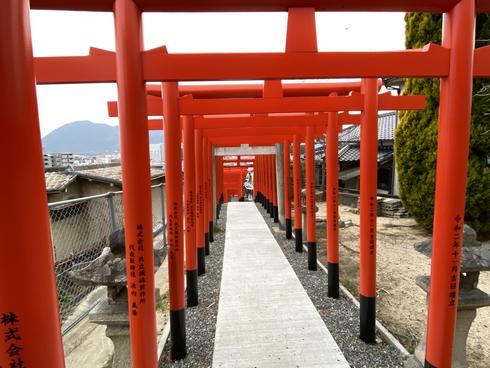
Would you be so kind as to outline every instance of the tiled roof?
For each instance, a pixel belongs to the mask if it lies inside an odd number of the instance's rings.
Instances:
[[[391,112],[387,113],[378,115],[378,141],[394,141],[394,131],[396,126],[397,120],[397,116],[396,112]],[[360,125],[353,125],[343,130],[343,131],[339,136],[339,143],[360,142]]]
[[[339,151],[339,162],[345,162],[360,161],[360,146],[353,144],[342,147]],[[378,162],[383,161],[393,156],[393,151],[390,149],[386,150],[382,150],[378,149]]]
[[[69,171],[59,171],[45,172],[46,189],[48,193],[55,193],[63,191],[66,187],[78,177],[95,181],[99,181],[109,183],[113,183],[118,185],[122,185],[122,173],[121,166],[110,166],[106,167],[101,167],[85,169],[81,169],[73,172]],[[164,170],[156,168],[151,168],[151,179],[153,180],[164,176]]]
[[[67,172],[45,172],[46,189],[48,193],[54,193],[63,191],[72,181],[74,181],[77,176],[75,173]]]
[[[339,151],[339,160],[340,162],[359,161],[360,157],[360,147],[356,146],[355,146],[346,145],[346,146],[341,148]]]
[[[339,143],[342,142],[356,142],[360,141],[360,132],[359,125],[353,125],[343,129],[343,130],[341,134],[339,136]]]
[[[108,167],[103,167],[81,170],[77,170],[76,173],[79,177],[93,180],[112,183],[117,184],[122,184],[122,170],[121,166],[112,166]],[[160,169],[156,168],[151,168],[151,176],[152,180],[159,178],[164,176],[164,171]]]

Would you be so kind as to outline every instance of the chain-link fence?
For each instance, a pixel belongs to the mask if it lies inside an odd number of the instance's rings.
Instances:
[[[48,204],[51,223],[51,229],[60,315],[63,326],[63,332],[69,330],[79,319],[69,318],[77,307],[94,288],[76,285],[69,277],[69,271],[78,270],[86,266],[100,255],[103,248],[109,245],[109,235],[114,231],[123,227],[123,209],[122,192],[112,192],[106,194],[52,203]],[[157,235],[164,230],[165,216],[165,209],[164,202],[165,198],[164,184],[152,186],[152,201],[153,235]],[[87,312],[94,306],[87,306]]]

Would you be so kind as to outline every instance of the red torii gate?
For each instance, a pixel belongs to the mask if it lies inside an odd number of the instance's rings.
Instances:
[[[327,118],[324,114],[318,115],[287,115],[285,114],[280,116],[276,115],[268,116],[256,116],[254,115],[246,117],[241,116],[211,117],[195,117],[196,125],[202,128],[225,128],[230,126],[230,124],[249,127],[262,127],[266,125],[270,127],[295,127],[313,125],[326,125]],[[291,212],[289,197],[289,187],[285,186],[285,204],[286,238],[291,239],[292,235]],[[302,240],[301,217],[300,215],[295,218],[296,232],[295,237],[298,249],[301,253],[302,249]],[[358,124],[359,115],[351,115],[347,113],[342,113],[338,115],[340,124]],[[292,136],[284,141],[284,145],[288,150],[284,152],[284,163],[289,162],[289,151],[288,142],[292,142]],[[289,182],[289,166],[285,165],[284,180],[285,184]],[[268,208],[267,199],[259,194],[260,202],[263,202],[264,207]],[[243,143],[241,138],[236,139],[237,144]],[[359,82],[351,87],[360,88]],[[299,197],[296,197],[295,203],[300,203]],[[268,139],[262,144],[271,144]],[[222,143],[231,144],[228,139]],[[300,204],[297,207],[300,214],[301,209]],[[299,153],[296,160],[299,166]],[[300,195],[298,184],[295,187]],[[412,103],[416,103],[420,104],[420,101],[412,101]],[[271,143],[279,143],[275,141]]]
[[[398,104],[399,108],[421,108],[425,105],[422,96],[404,96],[405,98],[394,97],[389,94],[381,94],[381,100],[371,112],[375,114],[374,127],[371,123],[371,133],[363,139],[363,148],[369,142],[370,147],[364,151],[364,157],[370,158],[362,160],[364,164],[364,170],[369,170],[370,176],[365,174],[363,184],[369,183],[369,193],[376,193],[376,175],[371,174],[376,171],[377,162],[376,158],[377,152],[377,107],[388,109],[396,109]],[[375,287],[375,249],[370,247],[369,252],[362,255],[361,269],[364,271],[361,278],[361,296],[369,295],[369,299],[361,307],[361,336],[368,343],[375,340],[375,314],[374,299],[376,294]],[[338,231],[337,226],[338,216],[333,216],[333,210],[337,214],[337,168],[332,176],[334,170],[330,170],[329,181],[335,180],[335,185],[329,186],[328,210],[329,222],[328,262],[329,270],[329,296],[338,297],[339,290],[338,249]],[[313,160],[313,147],[312,136],[307,144],[307,185],[308,239],[308,265],[311,270],[316,270],[316,249],[314,201]],[[268,135],[279,135],[283,131],[276,128],[262,128],[258,131],[254,128],[237,128],[247,124],[247,118],[243,118],[238,122],[233,118],[203,118],[203,122],[207,120],[207,128],[215,128],[214,136],[226,136],[227,143],[230,136],[236,136],[243,141],[243,136],[263,135],[266,131]],[[372,240],[373,228],[370,223],[375,220],[376,209],[374,213],[363,211],[363,224],[361,232],[365,239],[369,239],[371,244],[375,244]],[[270,195],[272,201],[266,200],[266,208],[277,223],[277,198],[273,187]],[[297,250],[302,251],[301,235],[296,232]],[[289,126],[288,133],[298,135],[305,132]],[[326,115],[320,116],[316,123],[324,126]],[[262,125],[268,125],[269,116],[259,118]],[[333,129],[337,131],[337,123],[335,117],[331,118],[329,113],[329,119],[333,119],[332,123]],[[303,124],[309,124],[308,115],[301,117]],[[219,105],[213,103],[214,110],[207,113],[214,113],[219,110]],[[258,104],[247,100],[249,106],[257,106]],[[252,127],[260,126],[257,121],[252,121]],[[336,164],[337,151],[333,156]],[[322,135],[323,129],[315,133]],[[352,116],[342,114],[348,119]],[[264,105],[269,100],[263,99]],[[328,146],[338,147],[333,143]],[[234,125],[236,128],[225,128]],[[214,131],[210,129],[208,136]],[[267,162],[270,170],[271,162]],[[296,101],[290,98],[288,102]],[[368,133],[368,128],[362,130]],[[299,210],[301,205],[297,200]],[[272,183],[276,182],[272,177]],[[296,216],[300,220],[302,216]],[[234,109],[233,113],[239,112]],[[375,85],[371,83],[371,88]],[[277,108],[274,104],[272,108]]]
[[[236,195],[240,199],[244,197],[243,188],[243,182],[247,174],[249,165],[245,166],[235,166],[225,167],[223,170],[223,177],[224,197],[224,201],[228,202],[231,195]]]
[[[196,91],[201,98],[206,98],[204,106],[194,106],[193,114],[207,113],[214,114],[223,112],[218,109],[231,109],[236,113],[252,111],[254,113],[281,111],[297,111],[298,103],[303,105],[309,102],[309,108],[315,110],[325,109],[324,105],[332,99],[334,104],[346,100],[351,103],[360,102],[359,95],[351,96],[347,99],[341,99],[335,100],[336,95],[332,98],[300,99],[296,98],[283,99],[283,87],[279,84],[268,81],[262,88],[264,97],[270,97],[266,100],[252,100],[243,96],[250,97],[250,90],[254,91],[254,95],[258,95],[258,88],[254,86],[210,86],[188,87],[179,91],[180,95],[190,92]],[[287,91],[292,96],[312,96],[316,93],[328,93],[337,89],[340,93],[348,93],[348,87],[359,91],[360,85],[357,81],[348,83],[325,83],[317,85],[288,85]],[[162,115],[161,101],[157,98],[147,97],[148,115]],[[312,227],[309,231],[311,254],[309,265],[311,269],[316,269],[316,249],[315,232]],[[285,116],[268,117],[268,124],[273,118],[277,119],[274,125],[284,126],[287,120],[292,118],[297,123],[304,121],[302,116]],[[201,128],[208,127],[218,128],[220,119],[212,121],[208,117],[193,126]],[[394,97],[398,107],[403,102],[409,105],[419,101],[413,96]],[[391,109],[394,100],[390,93],[382,95],[381,106]],[[163,126],[163,120],[153,119],[149,121],[150,129],[157,129]],[[109,111],[111,116],[117,116],[117,102],[109,102]],[[204,234],[207,253],[209,248],[208,240],[212,235],[212,221],[210,221],[209,232]],[[180,108],[182,113],[188,112],[183,105],[184,102],[190,103],[194,101],[190,98],[181,100]],[[148,91],[156,96],[162,96],[154,84]],[[250,117],[243,118],[239,123],[233,119],[233,125],[239,125],[251,121]],[[271,212],[276,222],[278,221],[277,202],[274,208],[275,213]],[[325,116],[319,116],[317,124],[324,124]],[[221,120],[223,128],[230,125],[230,121]],[[261,126],[265,123],[257,119],[255,126]],[[225,94],[230,93],[234,96],[241,97],[232,99]],[[311,198],[313,194],[309,190],[307,195]],[[301,243],[301,237],[297,236],[297,242]],[[352,110],[356,109],[353,104],[349,106]],[[209,87],[211,93],[205,93]],[[293,125],[293,120],[287,122]],[[378,89],[381,84],[378,80]],[[293,102],[297,105],[290,106]],[[277,98],[273,101],[271,97]],[[209,99],[214,96],[214,100]],[[363,106],[359,105],[359,109]]]
[[[229,165],[229,167],[240,166],[242,166],[241,163],[245,164],[243,166],[249,166],[249,163],[253,164],[255,160],[255,156],[253,155],[245,155],[246,158],[243,158],[244,155],[238,155],[237,158],[230,158],[226,156],[227,158],[223,158],[223,163],[226,164],[231,164],[233,163],[237,165]]]
[[[271,96],[267,99],[254,101],[249,98],[244,98],[239,86],[233,86],[227,90],[225,86],[200,86],[199,95],[206,98],[201,104],[187,110],[181,102],[181,111],[196,114],[228,114],[234,117],[220,118],[201,118],[200,124],[194,124],[199,128],[238,126],[249,123],[252,117],[233,116],[233,114],[248,113],[251,109],[253,113],[275,112],[279,111],[286,112],[296,111],[298,104],[305,105],[312,111],[324,109],[330,99],[335,103],[345,99],[326,98],[321,97],[306,99],[290,98],[284,103],[281,85],[265,83],[263,92],[264,98],[267,93]],[[393,97],[389,92],[380,96],[381,101],[379,105],[381,109],[406,108],[411,108],[414,104],[423,105],[423,99],[412,96]],[[338,239],[334,244],[333,237],[330,237],[330,247],[336,251],[329,252],[329,265],[330,271],[329,296],[338,297],[338,257],[334,255],[338,252],[337,247]],[[308,229],[309,257],[309,268],[316,271],[316,239],[314,225],[314,220],[310,220]],[[374,341],[374,307],[368,306],[370,318],[368,323],[364,323],[372,333],[360,333],[366,341]],[[303,86],[303,93],[330,92],[336,89],[334,84],[327,84],[317,87]],[[307,189],[309,217],[314,218],[314,206],[310,202],[315,199],[312,178]],[[156,99],[148,98],[149,115],[161,115],[161,103]],[[275,116],[277,125],[284,125],[286,119],[294,119],[295,123],[306,123],[303,116]],[[268,203],[272,207],[268,210],[277,223],[278,219],[277,206],[277,198],[273,195],[274,203]],[[351,110],[361,109],[362,105],[354,107],[355,102],[359,103],[359,95],[352,95],[347,102]],[[274,118],[269,116],[265,120],[259,116],[253,125],[259,127],[265,124],[269,125]],[[339,84],[339,91],[347,92],[346,87],[359,89],[360,85],[356,82],[347,84]],[[302,250],[302,240],[301,229],[297,229],[296,234],[297,250]],[[109,109],[112,116],[117,116],[117,106],[115,102],[109,102]],[[313,159],[309,154],[308,177],[313,178]],[[238,136],[241,141],[244,134],[232,128],[229,135]],[[162,125],[163,121],[151,120],[151,129]],[[370,280],[371,289],[375,289],[374,275],[364,279]],[[318,116],[317,124],[324,124],[325,116]],[[187,91],[180,91],[180,95],[193,91],[195,87],[187,87]],[[233,96],[238,96],[243,98],[230,98],[225,93],[232,90]],[[155,96],[161,95],[153,85],[153,92]],[[188,105],[194,101],[190,99],[181,100]],[[211,94],[205,94],[206,88],[211,88]],[[302,85],[296,86],[292,85],[290,91],[294,86],[298,91]],[[371,181],[376,188],[376,177]],[[300,225],[301,216],[297,216],[297,221]],[[243,90],[247,96],[250,88]],[[207,245],[207,233],[204,239]],[[375,273],[375,269],[371,269],[370,273]],[[248,131],[253,135],[256,131]],[[313,145],[311,140],[307,146]],[[217,134],[223,135],[223,130]],[[292,120],[287,122],[294,124]],[[211,235],[212,225],[209,231]],[[211,96],[216,98],[210,100]],[[275,100],[270,99],[275,96]],[[371,292],[375,296],[375,291]]]
[[[174,297],[181,299],[184,293],[182,273],[183,275],[183,260],[177,260],[175,263],[174,277],[169,277],[169,289],[174,291]],[[170,328],[177,329],[176,334],[172,333],[173,352],[174,356],[180,354],[179,349],[185,348],[185,327],[183,323],[176,323]],[[248,134],[252,137],[256,135],[257,131],[255,129],[245,128],[241,132],[239,127],[238,129],[228,130],[228,134],[226,133],[226,129],[221,129],[219,136],[224,137],[228,140],[229,136],[235,136],[239,135],[239,139],[243,142],[244,138],[243,134]],[[201,156],[198,152],[204,152],[204,167],[206,167],[206,163],[210,157],[209,144],[205,142],[206,138],[213,135],[212,130],[208,131],[205,128],[202,132],[202,139],[199,138],[201,142],[204,142],[204,148],[198,148],[196,157]],[[188,283],[193,285],[191,289],[195,296],[191,298],[194,302],[190,305],[197,305],[197,275],[194,271],[191,276],[188,272],[187,277]],[[186,209],[188,206],[191,210],[186,212],[186,214],[192,213],[192,205],[189,199],[192,198],[192,190],[193,186],[190,184],[185,187]],[[191,138],[192,134],[192,118],[185,114],[183,122],[184,122],[184,132],[188,128],[188,132],[183,136]],[[186,237],[186,250],[189,257],[196,257],[192,255],[195,245],[191,243],[192,237]],[[214,203],[209,205],[211,198],[205,194],[204,204],[208,203],[208,206],[204,205],[204,216],[208,215],[211,219],[211,214],[207,211],[214,207]],[[283,137],[283,130],[279,128],[261,128],[262,134],[264,129],[269,130],[269,135],[274,133],[282,138],[278,141],[282,141]],[[192,154],[187,154],[188,150],[187,144],[192,144],[192,139],[187,140],[189,141],[184,140],[184,161],[186,161],[186,157],[190,157],[192,161]],[[202,264],[202,268],[204,268],[204,258],[201,253],[198,253],[198,265]],[[209,254],[209,244],[207,241],[207,234],[204,233],[206,253]],[[186,171],[193,173],[193,163],[186,163],[185,166],[192,169]],[[172,294],[170,294],[170,299],[171,311],[175,311],[174,315],[181,312],[178,310],[172,310]],[[319,126],[316,132],[319,136],[323,134],[323,130]],[[300,134],[305,130],[301,128],[297,128],[295,133]],[[166,103],[169,103],[164,99],[163,109],[164,115],[166,111]],[[260,106],[258,107],[267,110],[272,107]],[[168,115],[165,115],[164,123],[166,123],[168,119]],[[192,220],[188,221],[190,217],[186,216],[187,222],[192,224]],[[207,180],[208,185],[205,182],[204,186],[209,188],[209,180]],[[166,136],[167,137],[171,136],[165,128]],[[212,222],[210,222],[210,229],[209,234],[211,234]],[[167,166],[166,166],[168,173],[171,169]],[[186,224],[186,232],[190,230]],[[195,262],[192,262],[191,265],[195,267]],[[216,104],[216,107],[220,108],[220,104]],[[203,191],[209,193],[209,189]],[[179,340],[179,336],[183,336],[181,340]],[[169,185],[169,181],[167,179],[167,186]],[[202,246],[197,248],[202,250]],[[315,258],[315,268],[316,266],[316,256]],[[177,124],[177,129],[181,129],[180,128]],[[198,209],[197,214],[201,213]],[[166,156],[167,159],[172,156]],[[203,165],[197,165],[199,168]],[[184,100],[191,100],[188,98]],[[210,170],[203,170],[206,172]],[[173,261],[171,258],[169,262]],[[189,288],[188,290],[188,297],[189,295]],[[273,108],[279,108],[273,106]],[[289,128],[290,131],[293,128]],[[246,129],[250,129],[247,132]],[[174,161],[178,161],[176,158]],[[277,202],[276,205],[277,210]]]
[[[29,26],[29,0],[5,0],[0,15],[1,34],[15,35],[0,43],[0,119],[5,125],[1,149],[5,154],[22,144],[26,149],[8,163],[11,174],[10,187],[2,186],[3,192],[13,193],[5,198],[6,211],[1,214],[1,234],[14,233],[15,248],[10,246],[10,240],[4,235],[1,245],[6,259],[0,268],[0,313],[7,313],[22,331],[25,364],[39,366],[39,357],[43,357],[43,367],[63,367],[63,356],[56,304],[56,296],[42,164],[35,92],[35,74],[40,83],[97,82],[119,81],[119,97],[123,110],[121,116],[121,138],[125,200],[134,215],[126,216],[127,244],[137,241],[141,224],[145,240],[151,224],[147,202],[149,182],[145,169],[148,165],[148,153],[145,145],[146,123],[144,80],[165,80],[165,92],[176,92],[175,80],[266,79],[400,76],[407,77],[442,77],[434,229],[434,241],[426,357],[426,367],[445,367],[450,365],[457,295],[460,251],[464,208],[471,101],[471,78],[490,76],[490,47],[474,50],[475,11],[490,11],[490,0],[406,0],[384,1],[346,0],[341,3],[311,1],[307,4],[319,10],[383,10],[444,12],[443,44],[420,51],[377,53],[318,53],[298,51],[294,53],[194,55],[169,55],[159,51],[141,52],[141,11],[258,10],[286,10],[290,7],[305,5],[300,1],[264,1],[259,5],[230,0],[225,3],[212,1],[157,2],[153,0],[81,0],[66,2],[58,0],[31,0],[32,8],[113,11],[116,16],[116,55],[100,52],[87,57],[38,59],[33,63]],[[153,319],[150,313],[152,295],[147,295],[146,303],[140,303],[137,317],[131,317],[133,367],[156,366]],[[180,236],[173,240],[175,256],[180,257],[182,234],[177,231]],[[25,273],[12,280],[10,276],[20,269],[40,269],[39,273]],[[24,231],[26,210],[30,213],[29,232]],[[142,251],[145,256],[150,253],[147,245]],[[171,146],[167,151],[176,152],[177,146]],[[177,198],[180,192],[173,192],[171,198]],[[151,277],[146,280],[152,291]],[[37,342],[44,341],[49,350]],[[128,144],[134,138],[139,144]],[[34,249],[30,245],[35,243],[40,245]],[[457,282],[448,282],[454,276]],[[140,202],[133,201],[139,195]]]
[[[226,143],[230,144],[229,137],[236,137],[239,142],[247,141],[246,137],[269,135],[281,137],[284,129],[272,128],[263,128],[270,116],[261,118],[262,129],[258,130],[255,128],[238,128],[247,125],[247,120],[252,118],[241,118],[240,123],[235,122],[235,118],[231,117],[223,118],[204,118],[201,127],[206,127],[205,134],[212,140],[213,136],[223,138]],[[374,249],[369,253],[369,258],[365,253],[362,259],[362,269],[366,270],[361,279],[361,284],[364,288],[365,295],[373,295],[368,298],[369,303],[364,303],[361,310],[361,331],[361,337],[368,342],[374,341],[375,325],[375,311],[374,307],[375,287],[375,254]],[[307,195],[308,199],[307,204],[309,218],[308,227],[308,267],[312,270],[316,270],[316,252],[314,200],[313,177],[313,146],[311,134],[307,146],[307,160],[309,161],[307,165]],[[333,240],[335,235],[330,237],[328,259],[329,271],[329,296],[338,297],[338,234],[337,239]],[[270,188],[269,193],[266,197],[266,208],[276,222],[278,221],[277,214],[277,195],[275,191],[274,164],[269,156],[266,163],[272,177],[268,177],[266,187]],[[411,101],[413,107],[417,108],[423,107],[423,99],[419,99],[418,96],[411,96],[416,98],[402,100],[397,102],[403,102],[403,107],[408,109]],[[376,168],[377,137],[375,129],[374,132],[374,155],[371,154],[371,160],[374,156],[374,172]],[[288,133],[297,135],[304,134],[304,130],[288,126]],[[336,230],[337,219],[330,218],[330,222],[329,227]],[[374,220],[370,213],[364,212],[363,214],[365,219]],[[332,205],[336,202],[336,198],[333,203],[331,199],[328,213],[331,214],[333,210]],[[375,109],[375,126],[370,128],[377,129],[377,109]],[[209,112],[213,113],[220,108],[220,104],[214,104],[214,110]],[[367,226],[363,225],[363,234],[369,234],[366,229],[370,230]],[[301,117],[305,124],[308,119],[308,114]],[[374,182],[374,192],[376,192],[376,175],[374,179],[369,181]],[[336,196],[337,184],[334,185],[332,193]],[[321,136],[324,131],[317,129],[316,134]],[[302,242],[299,238],[299,249],[302,250]],[[393,102],[399,98],[395,97],[390,108],[395,108]],[[252,126],[257,127],[257,121],[252,121]],[[248,101],[250,105],[256,106],[259,104]],[[223,128],[234,124],[236,128]],[[373,173],[373,164],[371,163],[369,168]],[[337,125],[334,120],[334,129],[336,131]],[[265,105],[268,100],[263,100]],[[334,157],[336,162],[337,152]],[[272,108],[278,108],[274,104]],[[195,114],[201,111],[194,111]],[[382,102],[380,106],[385,106]],[[323,120],[327,117],[323,115]],[[271,198],[270,202],[267,198]],[[312,128],[307,128],[307,131]],[[288,101],[295,101],[291,99]]]
[[[228,137],[238,136],[243,143],[244,134],[252,136],[258,135],[255,129],[251,130],[250,128],[244,128],[241,130],[236,128],[234,129],[220,129],[218,134],[221,138],[226,136],[227,143],[229,143]],[[215,205],[209,195],[205,194],[204,205],[204,213],[207,214],[210,220],[209,225],[209,232],[204,234],[204,239],[206,254],[209,254],[209,247],[208,236],[210,239],[212,232],[212,214],[209,212]],[[193,294],[191,305],[197,305],[197,275],[194,273],[187,273],[187,278],[188,284],[194,285],[192,287],[187,289],[188,298],[189,300],[189,293]],[[190,219],[188,213],[192,213],[192,201],[189,199],[193,197],[192,192],[188,192],[192,186],[190,183],[190,187],[185,186],[186,208],[188,209],[186,212],[186,223],[193,224],[192,219]],[[222,122],[212,121],[205,121],[211,119],[207,118],[203,120],[209,124],[202,124],[201,128],[219,128]],[[153,120],[149,125],[150,129],[162,129],[162,120]],[[202,133],[204,138],[208,138],[211,140],[215,135],[216,130],[212,130],[204,129]],[[201,274],[204,273],[205,266],[204,265],[204,257],[200,254],[198,257],[198,267],[203,270],[197,273]],[[280,136],[282,141],[283,130],[279,127],[276,128],[269,128],[269,135],[273,133]],[[192,237],[186,237],[186,249],[191,253],[186,253],[190,256],[192,254],[192,250],[188,250],[194,245],[189,243],[193,242]],[[117,107],[114,102],[110,102],[109,105],[110,114],[114,117],[117,112]],[[185,124],[192,125],[192,119],[187,114],[184,120],[184,131],[185,129]],[[321,136],[324,131],[318,124],[316,131],[317,136]],[[210,189],[209,180],[203,185],[207,188],[203,191],[206,193],[210,193]],[[171,279],[170,284],[171,289],[178,288],[181,284],[173,284]],[[274,217],[277,222],[277,203],[276,201],[274,206],[275,212]],[[299,134],[304,133],[303,128],[296,128],[296,133]],[[209,156],[209,152],[204,154],[205,160],[204,167],[208,161],[206,156]],[[316,256],[311,263],[316,267]],[[266,128],[261,128],[261,131],[260,135],[263,135]],[[186,143],[184,139],[184,152],[187,152]],[[186,233],[191,231],[186,224]],[[194,164],[190,162],[188,168],[192,168]],[[323,116],[323,124],[325,121],[327,116]],[[198,245],[198,249],[201,251],[203,247]],[[202,209],[195,212],[199,215]],[[246,122],[242,122],[238,124],[246,125]],[[192,155],[184,155],[187,157],[192,157]],[[209,148],[207,144],[204,144],[205,147]],[[201,151],[198,147],[197,153]],[[187,172],[191,172],[193,171],[188,169]],[[197,198],[201,197],[198,193]],[[193,135],[190,131],[188,134]],[[192,142],[191,138],[188,142]],[[210,170],[204,170],[204,172],[209,171]],[[194,265],[193,261],[190,265]],[[270,110],[270,107],[266,108]],[[196,128],[195,124],[193,128]],[[291,127],[289,129],[291,133]]]

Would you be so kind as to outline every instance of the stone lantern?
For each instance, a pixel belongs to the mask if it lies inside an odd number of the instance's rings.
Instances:
[[[106,326],[106,336],[112,340],[114,347],[114,353],[112,363],[112,368],[131,368],[131,362],[129,320],[127,284],[124,229],[120,229],[110,235],[109,239],[110,247],[105,247],[100,256],[83,269],[76,271],[71,271],[69,275],[78,285],[95,287],[102,286],[107,286],[107,296],[90,312],[89,317],[90,322]],[[165,255],[165,247],[154,249],[154,266],[155,272],[163,262]],[[158,294],[158,288],[154,291]]]
[[[468,367],[466,356],[466,342],[471,325],[476,316],[476,309],[490,305],[490,295],[477,288],[480,271],[490,271],[490,248],[483,246],[477,239],[476,232],[469,225],[464,225],[461,261],[460,281],[457,317],[454,340],[452,363],[452,368],[464,368]],[[415,250],[431,258],[432,250],[432,239],[428,239],[415,245]],[[424,362],[426,339],[425,326],[423,336],[419,344],[415,350],[415,357],[419,363]],[[418,286],[422,288],[427,294],[427,303],[429,298],[430,276],[419,276],[416,280]]]

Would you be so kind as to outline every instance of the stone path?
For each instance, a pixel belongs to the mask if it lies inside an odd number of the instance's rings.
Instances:
[[[349,367],[348,364],[263,219],[254,204],[250,202],[228,202],[224,262],[212,367]]]

